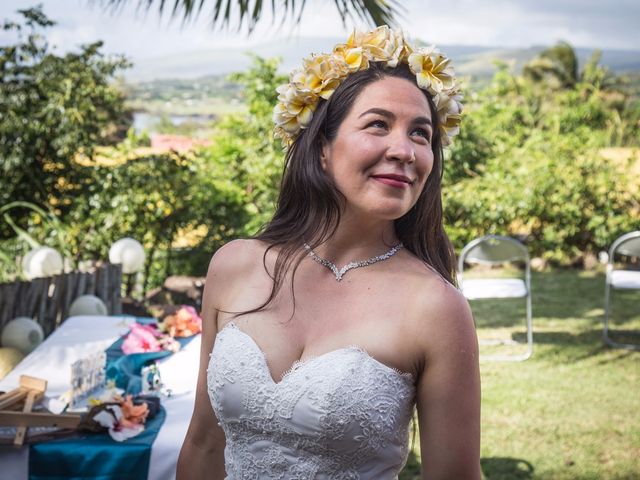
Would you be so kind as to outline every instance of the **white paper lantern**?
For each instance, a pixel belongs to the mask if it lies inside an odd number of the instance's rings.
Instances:
[[[88,315],[108,315],[106,304],[98,297],[93,295],[82,295],[74,300],[71,305],[69,311],[69,316]]]
[[[22,262],[22,269],[25,276],[29,279],[31,279],[30,272],[30,264],[32,259],[34,255],[38,250],[37,248],[32,250],[31,250],[23,257]]]
[[[59,252],[50,247],[39,247],[27,253],[22,262],[23,272],[28,279],[51,276],[59,274],[63,272],[63,259]]]
[[[16,348],[26,355],[33,350],[43,341],[44,336],[43,331],[40,325],[32,319],[27,317],[17,317],[6,324],[2,331],[2,347]]]
[[[122,264],[123,274],[130,274],[138,272],[144,267],[145,255],[144,249],[141,244],[137,240],[130,238],[124,238],[115,242],[111,247],[109,251],[109,259],[112,264]]]

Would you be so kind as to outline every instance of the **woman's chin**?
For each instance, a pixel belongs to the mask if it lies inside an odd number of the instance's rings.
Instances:
[[[379,205],[369,206],[369,208],[363,209],[357,213],[358,216],[362,216],[369,219],[378,219],[382,221],[393,221],[398,219],[405,215],[410,210],[411,206],[394,204],[395,205],[384,204]]]

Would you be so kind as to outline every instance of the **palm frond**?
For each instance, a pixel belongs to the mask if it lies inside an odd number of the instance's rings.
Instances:
[[[365,20],[368,24],[377,26],[384,25],[397,26],[396,18],[400,15],[401,6],[399,2],[392,0],[388,1],[382,0],[334,0],[334,3],[340,14],[344,25],[346,22],[346,18],[351,17],[352,19],[359,18]]]
[[[233,22],[237,22],[237,27],[239,31],[246,22],[249,32],[253,30],[262,17],[266,7],[265,3],[270,3],[274,23],[279,18],[283,24],[289,15],[299,25],[307,0],[285,0],[266,2],[262,0],[173,0],[173,4],[170,8],[170,17],[175,18],[182,17],[183,23],[193,19],[203,14],[210,15],[213,28],[229,28]],[[340,15],[344,25],[347,18],[364,20],[367,24],[377,26],[386,24],[395,26],[402,9],[399,0],[334,0],[334,4]],[[137,0],[137,5],[139,10],[151,11],[155,7],[161,16],[167,10],[168,4],[167,0]],[[136,0],[92,0],[92,3],[99,3],[106,7],[116,10]]]

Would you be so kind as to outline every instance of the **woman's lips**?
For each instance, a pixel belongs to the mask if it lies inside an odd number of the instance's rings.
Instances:
[[[391,186],[397,188],[407,188],[411,186],[413,182],[407,177],[402,175],[390,174],[380,174],[378,175],[373,175],[372,178],[377,181],[386,185]]]

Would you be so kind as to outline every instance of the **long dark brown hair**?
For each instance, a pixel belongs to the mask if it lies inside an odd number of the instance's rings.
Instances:
[[[320,100],[308,128],[302,130],[287,152],[276,211],[272,219],[255,238],[269,244],[263,256],[263,265],[274,281],[269,298],[260,306],[243,313],[250,313],[262,310],[274,299],[281,286],[286,273],[292,268],[291,291],[294,299],[293,278],[300,262],[307,252],[302,247],[304,242],[315,248],[331,237],[338,227],[345,200],[333,181],[323,170],[321,164],[321,155],[323,144],[334,139],[340,126],[360,93],[368,85],[389,76],[403,78],[416,84],[415,76],[404,63],[394,68],[385,67],[382,63],[372,62],[369,68],[349,75],[328,100]],[[396,235],[406,249],[434,269],[451,284],[455,284],[455,253],[443,229],[442,218],[441,184],[443,169],[443,153],[437,112],[430,94],[422,89],[429,104],[434,130],[431,142],[434,156],[433,168],[415,205],[404,215],[394,221]],[[267,269],[266,258],[269,251],[276,247],[278,252],[273,274]]]

